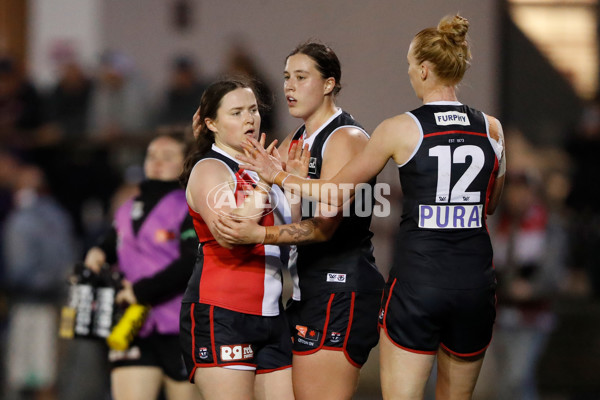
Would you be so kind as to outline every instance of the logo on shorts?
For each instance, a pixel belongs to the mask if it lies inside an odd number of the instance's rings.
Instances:
[[[296,324],[296,329],[298,332],[299,342],[307,344],[304,342],[306,341],[301,340],[301,338],[314,342],[319,341],[320,336],[320,332],[314,329],[310,329],[305,326],[297,325]]]
[[[382,323],[384,319],[384,309],[382,309],[380,310],[379,319]]]
[[[328,282],[332,282],[345,283],[346,281],[346,274],[328,273],[327,276],[326,281]]]
[[[308,329],[306,326],[296,325],[296,327],[295,327],[298,332],[298,336],[303,337],[303,339],[306,335]]]
[[[203,359],[207,359],[208,357],[208,349],[206,347],[202,347],[198,349],[199,358]]]
[[[220,355],[221,361],[235,361],[251,359],[254,357],[252,346],[248,344],[243,344],[239,345],[224,345],[220,346]]]
[[[338,343],[340,341],[341,337],[341,333],[337,332],[331,332],[331,339],[330,339],[332,343]]]

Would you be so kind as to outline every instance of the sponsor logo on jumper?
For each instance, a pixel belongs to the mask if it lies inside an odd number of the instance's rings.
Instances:
[[[341,333],[337,332],[331,332],[331,339],[330,339],[332,343],[338,343],[340,341],[341,337]]]
[[[317,170],[317,159],[314,157],[310,157],[309,162],[308,172],[314,174],[316,174]]]
[[[330,282],[345,283],[346,281],[346,274],[328,273],[327,274],[326,282]]]
[[[247,344],[242,344],[240,345],[224,345],[220,346],[220,357],[222,361],[234,361],[245,360],[253,358],[254,354],[251,345]]]
[[[467,114],[454,111],[448,111],[446,112],[434,113],[435,121],[437,125],[447,126],[448,125],[458,125],[469,126],[470,122]]]
[[[208,351],[207,347],[201,347],[198,352],[199,354],[199,358],[203,359],[207,359],[208,357]]]
[[[419,205],[419,220],[418,225],[420,228],[435,229],[459,229],[482,228],[482,215],[483,205],[449,205],[445,206]]]

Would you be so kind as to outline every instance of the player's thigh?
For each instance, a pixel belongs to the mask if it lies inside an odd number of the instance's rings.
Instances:
[[[316,398],[325,400],[329,399],[336,400],[351,399],[356,390],[359,377],[360,369],[348,360],[347,357],[343,351],[322,349],[314,353],[305,355],[294,355],[293,360],[293,368],[292,373],[293,377],[294,393],[297,400],[311,400]]]
[[[396,345],[389,339],[387,335],[382,334],[380,340],[380,371],[383,399],[421,399],[424,393],[425,385],[429,377],[435,358],[435,354],[424,354],[406,350]]]
[[[453,354],[444,349],[439,349],[437,361],[437,367],[436,398],[441,399],[464,399],[466,400],[471,399],[483,362],[485,351],[474,356],[464,357],[460,357]]]
[[[220,367],[207,367],[195,369],[194,382],[201,395],[203,400],[219,400],[223,399],[234,400],[253,400],[253,394],[255,374],[254,370],[239,370]]]
[[[161,368],[150,366],[126,366],[114,368],[111,372],[111,379],[112,393],[114,400],[141,400],[156,399],[159,393],[162,383],[163,374]]]
[[[286,368],[286,369],[274,371],[266,373],[257,373],[255,380],[254,391],[256,400],[294,400],[294,394],[292,386],[292,368]]]
[[[187,380],[183,381],[175,380],[165,375],[164,380],[164,387],[166,395],[167,400],[202,400],[199,392],[197,388]]]

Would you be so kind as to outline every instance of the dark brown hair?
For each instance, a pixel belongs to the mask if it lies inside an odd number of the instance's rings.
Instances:
[[[254,91],[253,85],[249,82],[239,79],[225,79],[213,83],[204,91],[200,103],[200,131],[192,146],[192,149],[184,161],[184,168],[180,178],[180,182],[183,186],[187,185],[192,170],[195,164],[211,149],[212,145],[215,141],[214,133],[206,127],[205,119],[208,118],[213,120],[216,119],[218,110],[221,105],[223,97],[230,92],[240,88],[249,88]]]
[[[310,41],[299,45],[286,57],[286,63],[290,56],[298,54],[303,54],[308,56],[315,61],[316,67],[324,80],[331,77],[335,79],[335,85],[332,92],[335,97],[340,92],[341,88],[341,64],[335,52],[329,47],[323,44]]]

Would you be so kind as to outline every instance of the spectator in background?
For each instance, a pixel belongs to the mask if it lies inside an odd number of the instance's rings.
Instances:
[[[202,80],[193,61],[184,55],[173,59],[169,85],[167,89],[165,98],[160,112],[159,125],[189,125],[190,117],[194,114],[200,101],[202,94],[207,86]]]
[[[277,136],[276,109],[275,95],[267,80],[259,69],[252,57],[248,52],[246,46],[237,39],[231,46],[228,52],[226,60],[224,74],[232,76],[239,76],[252,79],[256,90],[260,106],[260,112],[262,121],[261,126],[262,131]]]
[[[16,169],[16,158],[10,153],[0,146],[0,232],[2,232],[5,220],[12,208],[12,182],[13,178],[12,175]],[[0,283],[4,283],[4,269],[3,264],[4,258],[2,252],[2,242],[0,239]],[[0,285],[0,289],[3,289],[2,285]]]
[[[93,85],[92,79],[86,74],[80,64],[72,58],[62,63],[57,83],[51,90],[47,98],[47,111],[49,122],[55,124],[54,126],[58,129],[61,139],[71,142],[82,140],[88,129],[89,110]]]
[[[553,302],[559,289],[559,284],[565,278],[567,253],[567,235],[561,216],[548,206],[543,196],[541,176],[534,175],[538,170],[530,169],[508,171],[501,210],[495,225],[491,225],[495,264],[498,277],[498,310],[494,338],[487,354],[494,365],[495,398],[530,400],[539,398],[536,380],[536,372],[538,363],[556,323],[556,315],[553,309]]]
[[[10,182],[13,195],[14,207],[6,219],[3,236],[4,260],[10,311],[7,348],[4,361],[10,396],[31,395],[47,398],[55,398],[57,373],[57,326],[58,308],[63,299],[67,274],[76,258],[71,222],[66,213],[54,200],[46,190],[43,173],[38,167],[23,164],[15,160],[11,165]]]
[[[579,124],[567,144],[567,150],[574,162],[574,172],[572,189],[567,200],[567,205],[574,211],[572,243],[572,253],[574,267],[584,270],[587,274],[592,293],[595,298],[600,297],[600,254],[597,249],[600,238],[600,209],[597,204],[600,196],[600,181],[597,176],[598,166],[598,154],[600,154],[600,93],[594,100],[588,103],[584,110]]]
[[[147,113],[147,107],[141,85],[136,74],[134,63],[130,57],[122,53],[116,52],[107,52],[102,56],[98,82],[93,92],[89,127],[91,131],[92,137],[101,141],[110,141],[124,137],[139,136],[143,134],[146,127]]]
[[[29,147],[35,140],[35,131],[42,123],[43,119],[41,99],[36,89],[24,76],[14,59],[5,55],[0,55],[0,145],[14,147]]]

